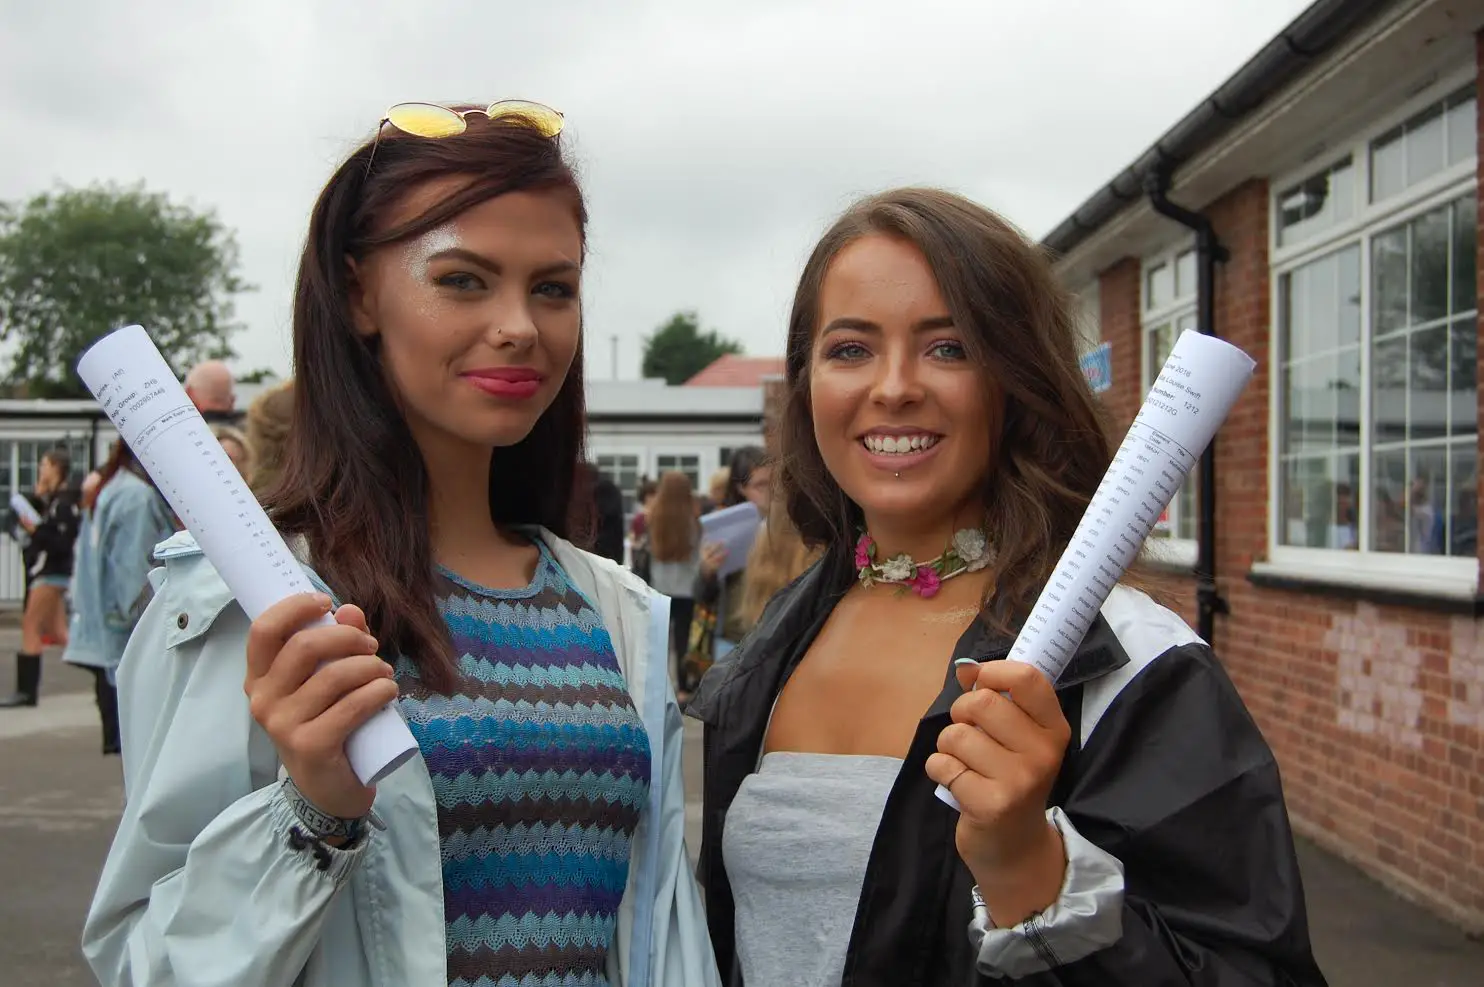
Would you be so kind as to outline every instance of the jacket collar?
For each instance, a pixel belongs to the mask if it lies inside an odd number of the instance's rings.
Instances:
[[[753,630],[725,661],[706,675],[685,713],[710,725],[717,725],[722,712],[749,683],[766,683],[769,705],[800,660],[834,607],[854,582],[847,552],[835,545],[801,576],[773,597]],[[1059,692],[1101,677],[1127,664],[1130,658],[1100,612],[1055,687]],[[964,631],[948,659],[944,688],[927,715],[944,713],[960,693],[954,674],[954,660],[967,656],[984,662],[1007,657],[1014,637],[996,632],[978,619]]]

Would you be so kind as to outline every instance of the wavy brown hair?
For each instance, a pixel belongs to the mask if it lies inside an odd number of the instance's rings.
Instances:
[[[341,597],[362,607],[386,654],[407,655],[433,689],[448,687],[454,668],[450,638],[436,607],[430,580],[434,564],[428,527],[428,475],[381,366],[378,338],[356,333],[350,312],[351,259],[360,260],[377,249],[421,235],[482,202],[516,191],[555,191],[568,198],[585,242],[586,211],[581,191],[558,138],[547,138],[518,118],[488,119],[473,113],[463,134],[437,139],[411,137],[386,126],[378,142],[363,143],[335,172],[314,206],[299,270],[293,309],[295,401],[281,475],[262,497],[275,523],[284,533],[304,535],[317,571]],[[582,455],[584,420],[581,343],[556,399],[522,442],[494,450],[490,464],[490,514],[495,523],[543,525],[564,538],[571,533],[576,469]],[[456,189],[418,216],[394,225],[390,219],[409,192],[433,180],[459,179]]]
[[[697,504],[690,480],[686,475],[677,471],[670,471],[661,476],[654,502],[648,513],[646,527],[649,535],[651,556],[658,562],[688,562],[695,553],[698,536]]]
[[[1102,411],[1079,368],[1072,311],[1043,251],[998,215],[958,195],[934,189],[905,188],[874,195],[855,204],[825,233],[807,261],[796,292],[789,323],[786,356],[786,401],[780,424],[779,486],[797,531],[811,545],[849,545],[857,535],[863,516],[827,471],[815,439],[810,400],[810,360],[818,324],[821,287],[832,259],[845,247],[863,236],[878,234],[909,241],[924,254],[968,352],[991,390],[1004,396],[1003,427],[981,489],[991,539],[997,550],[985,614],[995,628],[1008,632],[1028,610],[1074,532],[1112,457],[1113,448]]]
[[[292,429],[294,386],[291,378],[258,395],[250,404],[245,415],[247,441],[251,454],[250,486],[254,493],[261,496],[275,485],[282,471],[289,435]]]

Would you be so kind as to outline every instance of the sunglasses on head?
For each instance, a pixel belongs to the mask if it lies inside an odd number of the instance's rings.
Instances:
[[[460,110],[429,102],[407,102],[395,104],[386,111],[378,126],[371,153],[368,157],[368,171],[383,129],[388,124],[409,135],[426,138],[441,138],[459,135],[467,131],[469,115],[482,114],[491,121],[506,119],[526,125],[548,138],[556,137],[563,130],[564,116],[560,111],[540,103],[514,99],[495,101],[487,107]]]

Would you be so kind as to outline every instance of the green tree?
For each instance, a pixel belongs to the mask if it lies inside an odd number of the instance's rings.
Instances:
[[[40,397],[87,397],[87,392],[75,374],[76,361],[91,343],[112,329],[131,323],[142,324],[178,374],[200,359],[232,357],[229,338],[239,327],[233,320],[233,296],[251,288],[238,277],[239,254],[234,235],[210,212],[199,212],[170,202],[165,195],[146,191],[142,185],[123,187],[109,184],[39,194],[23,204],[0,204],[0,338],[11,345],[3,380],[12,394]]]
[[[276,377],[276,372],[270,368],[266,367],[259,367],[249,372],[236,377],[235,382],[241,384],[260,384]]]
[[[723,355],[742,353],[742,347],[735,341],[722,337],[714,330],[702,333],[696,311],[676,313],[667,323],[645,338],[642,371],[644,378],[659,377],[672,385],[681,384]]]

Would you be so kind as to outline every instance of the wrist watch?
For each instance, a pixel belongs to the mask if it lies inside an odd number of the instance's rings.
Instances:
[[[318,840],[338,838],[353,842],[361,836],[365,826],[365,817],[345,818],[331,815],[318,809],[299,790],[291,778],[285,777],[282,783],[284,793],[296,816],[312,838]]]

